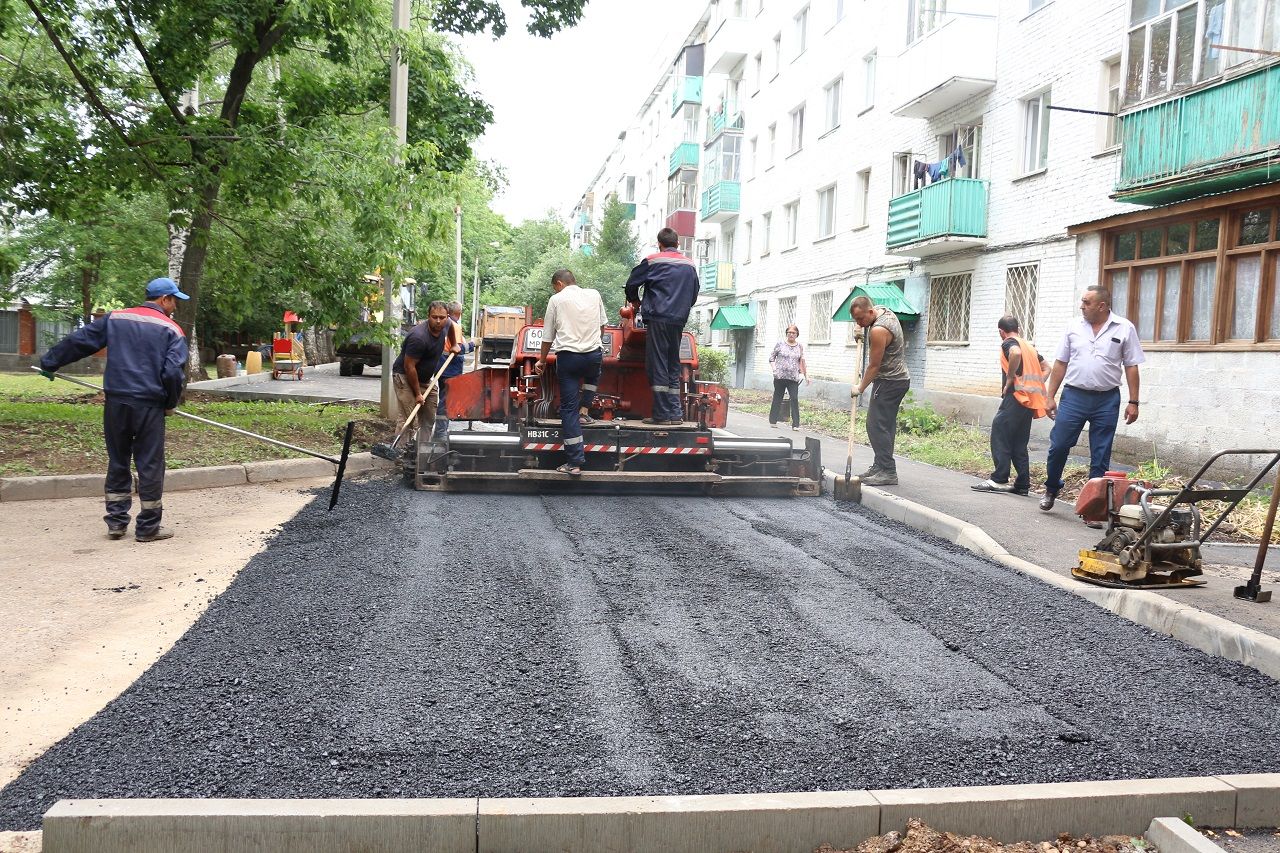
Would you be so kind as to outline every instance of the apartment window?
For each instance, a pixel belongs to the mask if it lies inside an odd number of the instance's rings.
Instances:
[[[784,205],[785,238],[784,243],[784,248],[792,248],[798,246],[798,235],[799,201],[794,201]]]
[[[892,168],[892,177],[891,196],[896,197],[912,191],[912,154],[901,152],[893,155]]]
[[[871,169],[865,169],[856,174],[856,193],[854,207],[855,227],[860,227],[868,225],[869,196],[871,177]]]
[[[1121,108],[1122,82],[1120,58],[1116,58],[1103,63],[1102,78],[1102,89],[1100,107],[1101,111],[1113,114],[1101,118],[1099,130],[1100,148],[1104,151],[1120,146],[1120,122],[1117,114]]]
[[[735,262],[736,244],[736,229],[728,228],[723,231],[719,246],[720,249],[719,258],[720,262],[731,263]]]
[[[908,34],[907,43],[910,44],[921,38],[941,25],[945,18],[946,8],[946,0],[907,0],[908,22]]]
[[[694,238],[691,236],[678,236],[677,250],[686,257],[693,257],[694,245]],[[652,232],[654,228],[650,228],[649,231]]]
[[[791,111],[790,115],[791,123],[789,154],[793,154],[801,150],[803,145],[804,129],[805,105],[803,104]]]
[[[1018,318],[1022,336],[1034,342],[1037,288],[1038,284],[1038,263],[1009,266],[1006,273],[1005,313]]]
[[[874,105],[875,97],[877,53],[874,51],[862,58],[863,68],[864,92],[863,110],[871,109]]]
[[[753,179],[758,174],[758,137],[753,137],[749,143],[749,149],[748,166],[749,172],[745,179],[749,180]]]
[[[723,181],[740,181],[740,176],[742,137],[735,134],[722,134],[704,153],[704,181],[707,186]]]
[[[1028,0],[1028,12],[1033,12],[1046,5],[1051,0]]]
[[[818,239],[832,236],[835,231],[836,207],[836,189],[834,185],[819,191],[817,195],[818,209]]]
[[[809,12],[809,7],[805,6],[793,19],[795,32],[796,46],[796,55],[797,57],[803,54],[807,48],[807,35]]]
[[[842,77],[836,79],[827,85],[824,90],[825,95],[826,117],[824,132],[828,132],[838,127],[841,121],[840,115],[842,86]]]
[[[694,210],[698,207],[697,188],[697,170],[693,168],[681,169],[668,179],[668,197],[667,212],[668,216],[679,210]]]
[[[756,54],[753,59],[752,64],[752,70],[753,92],[757,92],[761,89],[763,70],[762,72],[763,60],[763,54]]]
[[[828,291],[812,294],[810,303],[809,340],[811,344],[830,344],[831,336],[832,293]]]
[[[772,213],[764,213],[761,217],[761,249],[760,253],[761,257],[769,255],[771,250],[771,227]]]
[[[779,330],[784,330],[791,325],[795,324],[796,320],[796,315],[797,297],[793,297],[784,298],[779,300],[779,312],[778,316]]]
[[[1025,175],[1047,167],[1050,114],[1050,92],[1046,91],[1022,101],[1023,111],[1023,140],[1022,170]]]
[[[776,147],[777,127],[776,123],[769,125],[767,136],[767,168],[773,167],[776,159]]]
[[[682,142],[700,142],[701,107],[696,104],[685,104],[682,108],[683,130]]]
[[[761,301],[757,303],[756,323],[755,338],[754,342],[757,347],[763,347],[766,343],[770,339],[768,335],[768,301]]]
[[[963,165],[956,159],[952,165],[951,177],[970,178],[977,178],[981,175],[979,164],[981,152],[982,125],[958,125],[955,131],[938,136],[938,159],[942,160],[951,156],[958,147],[962,152],[964,161]]]
[[[750,263],[754,246],[754,221],[748,221],[745,226],[744,255],[743,263]]]
[[[929,318],[927,336],[927,343],[967,343],[969,338],[969,321],[972,273],[938,276],[931,279],[930,288]]]
[[[634,203],[636,199],[636,180],[635,176],[627,176],[624,181],[623,188],[622,201],[628,203]]]
[[[773,76],[775,77],[780,73],[782,56],[782,43],[781,32],[774,36],[772,41],[773,63]]]
[[[845,0],[834,0],[834,23],[837,23],[844,19],[845,12]]]
[[[1238,208],[1167,223],[1107,234],[1107,280],[1112,292],[1114,311],[1132,320],[1144,342],[1194,345],[1280,343],[1280,232],[1280,206]],[[1225,242],[1225,264],[1218,266],[1219,242]]]

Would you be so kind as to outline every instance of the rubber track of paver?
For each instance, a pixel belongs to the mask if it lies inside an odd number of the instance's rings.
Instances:
[[[288,797],[556,796],[856,789],[1266,772],[1280,768],[1280,684],[1248,668],[1200,653],[991,562],[829,498],[788,500],[632,497],[440,496],[377,480],[348,483],[339,510],[327,514],[323,496],[288,523],[179,642],[126,692],[34,763],[0,794],[0,829],[33,829],[53,801],[74,797]]]

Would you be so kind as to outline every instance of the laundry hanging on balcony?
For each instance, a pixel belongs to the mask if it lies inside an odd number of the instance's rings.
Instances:
[[[948,157],[938,162],[928,163],[916,159],[913,166],[914,183],[913,190],[925,186],[927,177],[929,183],[936,183],[952,176],[958,168],[967,165],[962,146],[958,144]]]

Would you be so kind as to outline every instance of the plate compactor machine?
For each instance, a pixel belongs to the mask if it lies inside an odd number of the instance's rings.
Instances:
[[[1082,549],[1073,575],[1080,580],[1100,586],[1127,589],[1165,589],[1203,586],[1201,546],[1280,460],[1280,450],[1226,450],[1213,455],[1181,489],[1156,489],[1143,482],[1130,481],[1123,472],[1108,472],[1104,477],[1091,479],[1084,485],[1074,509],[1086,522],[1106,523],[1106,534],[1093,549]],[[1216,461],[1225,456],[1254,456],[1271,459],[1245,488],[1200,487],[1206,473]],[[1228,505],[1206,528],[1198,503],[1217,500]]]
[[[419,490],[456,491],[627,491],[798,496],[819,495],[822,483],[819,441],[808,437],[801,449],[785,438],[746,438],[727,435],[728,391],[722,384],[699,380],[695,337],[685,332],[681,345],[683,422],[677,425],[644,423],[652,414],[652,395],[645,369],[645,329],[633,321],[625,307],[621,324],[606,326],[602,334],[603,367],[590,414],[594,422],[583,425],[586,462],[580,475],[572,477],[554,470],[564,462],[555,353],[551,353],[542,375],[533,369],[541,350],[543,328],[540,321],[523,326],[516,337],[509,363],[484,364],[448,381],[446,405],[450,421],[470,421],[469,429],[452,431],[435,440],[420,429],[415,452],[404,458],[404,475]]]

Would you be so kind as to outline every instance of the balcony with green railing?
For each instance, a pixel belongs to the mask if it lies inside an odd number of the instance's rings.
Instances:
[[[954,177],[891,199],[889,203],[887,238],[887,252],[894,255],[924,257],[985,245],[987,236],[989,181]]]
[[[709,115],[707,123],[707,132],[706,141],[710,142],[723,133],[728,132],[742,133],[744,126],[743,115],[736,104],[723,104],[719,109]]]
[[[1280,63],[1250,73],[1172,98],[1120,116],[1120,133],[1122,145],[1120,174],[1113,197],[1121,201],[1142,204],[1162,204],[1279,180],[1275,163],[1280,156]]]
[[[730,262],[714,262],[701,265],[699,272],[700,288],[702,292],[730,293],[734,292],[734,264]]]
[[[695,142],[684,142],[677,145],[670,156],[669,167],[669,176],[675,174],[680,168],[699,168],[700,146]]]
[[[700,217],[702,221],[723,222],[738,215],[740,208],[740,183],[736,181],[720,181],[713,184],[701,194]]]
[[[676,78],[672,99],[671,112],[673,117],[685,103],[702,104],[703,78],[699,76],[684,76]]]

